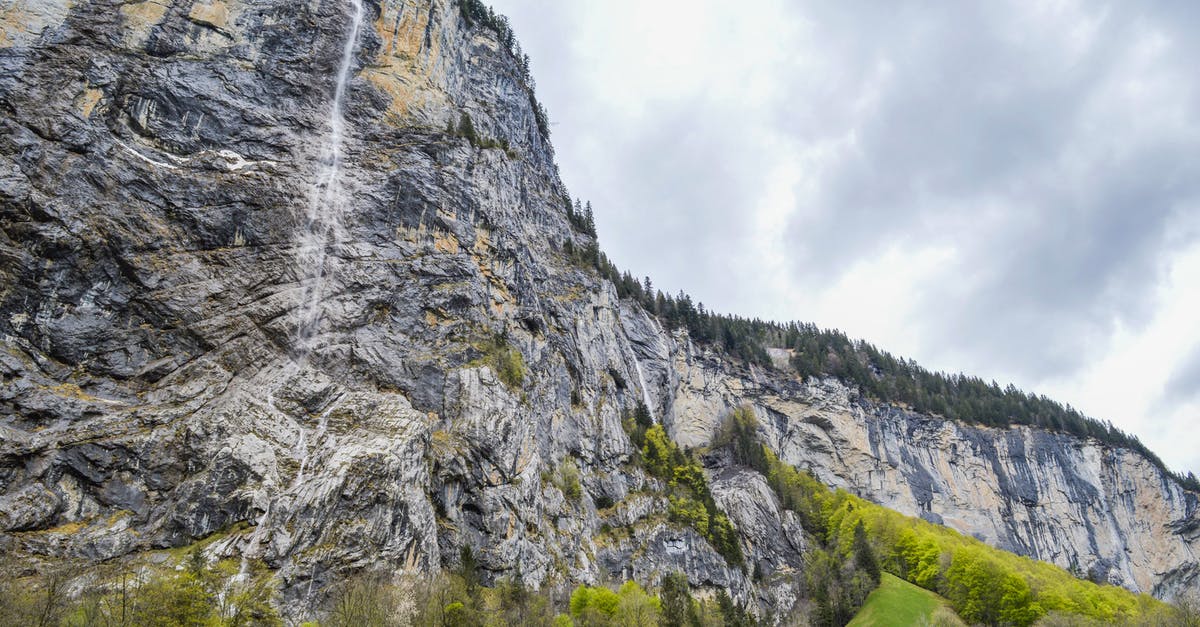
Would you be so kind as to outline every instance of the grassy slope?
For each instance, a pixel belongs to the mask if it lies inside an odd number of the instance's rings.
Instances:
[[[882,576],[880,586],[870,594],[865,603],[848,627],[907,627],[921,624],[929,619],[940,606],[947,605],[946,601],[938,595],[885,572]]]

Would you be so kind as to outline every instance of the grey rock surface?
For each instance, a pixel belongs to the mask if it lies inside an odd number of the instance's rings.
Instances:
[[[695,586],[724,587],[738,600],[786,608],[795,598],[783,575],[801,568],[807,542],[790,512],[781,511],[762,478],[716,457],[708,462],[715,497],[737,526],[749,561],[767,574],[760,583],[725,562],[696,533],[667,523],[662,490],[629,463],[632,448],[621,426],[622,415],[643,398],[683,446],[703,445],[730,408],[752,403],[768,442],[787,460],[875,501],[970,532],[1001,547],[1100,574],[1130,588],[1169,596],[1197,581],[1198,502],[1143,458],[1091,442],[1026,429],[984,430],[865,401],[836,381],[807,381],[727,360],[668,330],[561,253],[565,241],[585,242],[569,225],[551,146],[540,133],[518,64],[487,28],[467,25],[451,0],[364,0],[362,28],[353,28],[354,0],[148,0],[143,2],[15,0],[0,10],[0,543],[33,558],[111,559],[225,534],[206,549],[221,556],[260,557],[281,576],[286,611],[303,616],[326,583],[357,569],[428,570],[452,565],[460,546],[472,546],[490,577],[519,574],[535,585],[564,585],[610,577],[653,578],[681,568]],[[328,167],[332,115],[345,120],[337,185],[341,215],[326,217],[316,258],[302,237]],[[497,336],[520,354],[525,376],[516,383],[500,378],[486,352]],[[584,495],[574,502],[549,480],[568,459],[581,470]],[[480,135],[509,148],[479,148],[443,130],[467,112]],[[331,111],[339,64],[350,34],[355,35],[343,109]],[[320,293],[317,315],[306,320],[304,303]]]
[[[760,436],[786,461],[814,473],[821,481],[907,514],[942,524],[1006,550],[1051,562],[1079,574],[1164,598],[1200,591],[1200,500],[1142,455],[1095,441],[1028,427],[1000,429],[968,425],[871,401],[836,379],[803,381],[746,367],[734,367],[718,356],[680,340],[663,356],[645,355],[651,369],[665,371],[669,388],[659,396],[670,401],[663,414],[676,440],[690,447],[707,445],[718,427],[718,418],[743,403],[752,406],[760,424]],[[623,316],[639,319],[643,312],[626,306]]]

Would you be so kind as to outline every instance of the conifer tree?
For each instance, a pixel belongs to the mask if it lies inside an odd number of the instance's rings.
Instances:
[[[470,116],[467,112],[463,112],[460,117],[458,132],[459,135],[465,138],[473,145],[477,144],[478,140],[478,136]]]
[[[853,546],[856,566],[868,575],[876,586],[880,581],[881,573],[877,558],[868,538],[863,524],[860,519],[854,529]]]
[[[692,600],[686,575],[677,572],[664,577],[661,583],[660,599],[662,607],[662,618],[664,627],[683,627],[689,623],[691,611]]]
[[[594,237],[596,234],[596,230],[593,210],[590,201],[588,201],[584,212],[585,232]]]

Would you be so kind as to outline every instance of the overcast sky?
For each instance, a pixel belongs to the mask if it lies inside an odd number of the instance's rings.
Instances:
[[[573,194],[594,204],[602,246],[617,264],[673,293],[683,289],[712,310],[780,320],[798,319],[840,329],[937,370],[964,372],[1046,394],[1138,435],[1174,469],[1200,471],[1200,48],[1200,3],[954,2],[637,1],[571,2],[496,0],[531,58],[539,96],[548,108],[561,174]]]

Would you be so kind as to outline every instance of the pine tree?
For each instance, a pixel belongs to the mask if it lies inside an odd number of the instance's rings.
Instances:
[[[460,117],[458,132],[459,135],[467,139],[472,145],[476,145],[478,142],[478,136],[470,116],[467,112],[463,112]]]
[[[474,556],[472,551],[469,546],[464,545],[460,550],[460,557],[459,574],[462,578],[465,584],[468,594],[475,595],[482,584],[478,563]]]
[[[661,583],[660,597],[662,608],[663,626],[668,627],[683,627],[689,623],[692,600],[686,575],[677,572],[664,577]]]
[[[594,237],[596,236],[596,230],[594,218],[594,215],[590,201],[588,201],[585,210],[584,214],[585,232]]]
[[[877,586],[880,581],[881,573],[877,558],[868,538],[861,519],[854,528],[853,548],[855,559],[856,567],[866,573]]]

